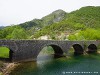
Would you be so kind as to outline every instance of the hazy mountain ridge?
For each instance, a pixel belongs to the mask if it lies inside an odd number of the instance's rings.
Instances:
[[[4,27],[5,26],[0,26],[0,29],[3,29]]]

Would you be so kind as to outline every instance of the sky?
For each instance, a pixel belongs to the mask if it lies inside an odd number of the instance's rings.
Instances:
[[[78,9],[85,6],[100,6],[100,0],[0,0],[0,26],[6,26],[10,25],[23,23],[27,21],[34,20],[32,19],[37,18],[39,19],[51,13],[56,10],[61,9],[67,12],[70,12]]]

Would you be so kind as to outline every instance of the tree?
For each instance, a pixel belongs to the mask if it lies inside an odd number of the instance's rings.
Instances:
[[[27,39],[28,38],[27,34],[25,30],[21,28],[19,29],[16,28],[12,33],[12,39]]]
[[[71,35],[69,35],[68,39],[71,40],[100,40],[100,30],[93,29],[91,28],[87,28],[86,30],[80,31],[78,33]]]

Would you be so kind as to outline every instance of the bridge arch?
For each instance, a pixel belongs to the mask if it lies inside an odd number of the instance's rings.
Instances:
[[[61,49],[62,48],[56,45],[50,45],[54,50],[55,55],[63,55],[63,50]]]
[[[83,54],[84,50],[82,46],[79,44],[74,44],[72,45],[74,49],[74,55],[78,55]]]
[[[90,44],[88,47],[88,53],[93,53],[97,52],[97,46],[94,44]]]
[[[7,46],[0,46],[0,59],[3,60],[8,61],[12,61],[13,53],[13,51]]]
[[[38,54],[37,56],[38,56],[40,52],[41,52],[44,47],[48,47],[48,46],[52,47],[52,48],[54,52],[54,57],[58,57],[56,58],[63,56],[63,51],[61,47],[57,45],[53,44],[48,44],[50,45],[46,45],[42,47],[41,48],[41,49]]]

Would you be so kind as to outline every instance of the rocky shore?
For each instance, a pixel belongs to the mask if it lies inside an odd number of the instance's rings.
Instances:
[[[0,61],[0,75],[9,75],[9,73],[19,64],[15,63],[8,63]]]

